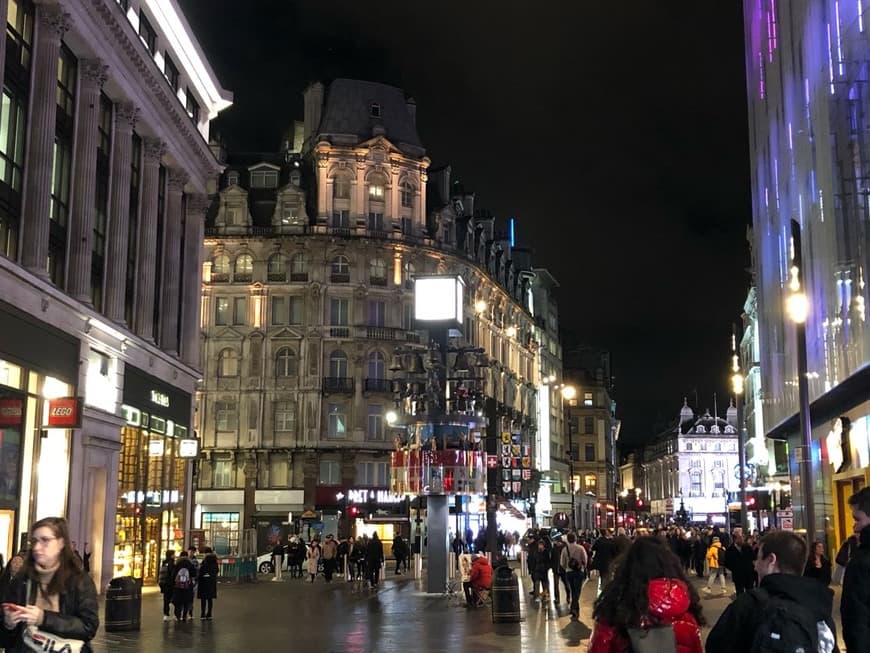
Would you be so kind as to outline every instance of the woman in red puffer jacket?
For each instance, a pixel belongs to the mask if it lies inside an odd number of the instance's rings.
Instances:
[[[595,625],[588,649],[589,653],[629,653],[631,648],[627,629],[669,624],[673,626],[678,653],[703,653],[699,627],[705,623],[698,593],[688,580],[678,557],[674,555],[661,539],[653,537],[639,537],[616,563],[614,578],[606,587],[596,603],[593,613]]]

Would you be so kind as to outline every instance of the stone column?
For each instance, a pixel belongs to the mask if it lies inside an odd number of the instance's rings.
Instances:
[[[165,144],[158,139],[147,137],[143,139],[143,164],[141,191],[139,249],[137,264],[137,283],[136,332],[141,338],[154,342],[153,330],[156,256],[157,248],[157,227],[159,168],[162,157],[166,150]]]
[[[70,28],[70,16],[57,5],[40,5],[36,6],[37,25],[32,74],[31,114],[28,118],[28,147],[25,172],[25,190],[23,199],[21,245],[21,264],[46,280],[48,276],[47,266],[50,212],[50,194],[56,114],[56,95],[58,60],[62,35]]]
[[[138,114],[138,109],[131,103],[119,103],[114,106],[114,128],[109,215],[110,226],[108,232],[105,272],[106,283],[105,302],[105,313],[108,318],[116,322],[124,322],[129,229],[132,134]]]
[[[76,111],[76,154],[73,171],[74,183],[73,203],[69,228],[69,271],[67,285],[67,293],[83,303],[91,303],[91,279],[93,232],[96,216],[95,194],[98,139],[98,126],[100,107],[100,91],[107,78],[107,67],[99,60],[86,60],[79,60],[80,79],[78,103]]]
[[[178,331],[182,226],[182,197],[184,188],[189,176],[181,170],[171,169],[168,176],[168,185],[165,227],[165,245],[163,261],[161,313],[161,347],[167,352],[177,356],[179,351]]]
[[[203,244],[205,217],[211,202],[206,194],[192,194],[187,196],[184,235],[184,248],[183,257],[185,274],[182,287],[181,344],[182,361],[197,369],[200,363],[200,336],[203,254]]]

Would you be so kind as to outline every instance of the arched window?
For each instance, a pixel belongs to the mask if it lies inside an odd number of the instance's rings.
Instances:
[[[414,187],[408,182],[403,182],[400,187],[400,192],[401,206],[404,208],[413,208],[414,198]]]
[[[351,183],[350,178],[346,175],[335,175],[333,182],[333,198],[341,200],[349,200],[351,192]]]
[[[276,377],[281,378],[287,378],[297,376],[297,359],[292,349],[286,347],[279,350],[276,355],[275,366]]]
[[[290,281],[301,281],[303,282],[308,280],[307,264],[304,253],[297,253],[292,257],[290,267]]]
[[[368,196],[371,201],[380,202],[384,202],[386,187],[386,178],[381,174],[374,174],[369,178]]]
[[[372,285],[386,286],[387,282],[387,278],[386,265],[383,259],[376,258],[371,260],[369,264],[369,280]]]
[[[331,266],[331,282],[350,282],[350,270],[348,258],[342,255],[338,255],[332,259]]]
[[[379,351],[373,351],[368,358],[368,363],[367,378],[381,380],[385,378],[385,356]]]
[[[218,377],[236,377],[239,373],[239,359],[238,354],[233,348],[226,348],[219,353],[218,362]]]
[[[224,254],[216,256],[213,260],[211,278],[212,282],[224,282],[229,280],[230,268],[230,260],[228,256]]]
[[[330,355],[329,364],[329,377],[334,378],[345,378],[349,376],[348,371],[348,360],[346,355],[342,350],[337,350]]]
[[[233,280],[237,282],[249,282],[252,280],[253,272],[253,257],[249,254],[242,254],[236,258],[234,269],[234,275]]]
[[[286,258],[281,254],[276,253],[270,256],[268,260],[267,268],[268,281],[286,281]]]

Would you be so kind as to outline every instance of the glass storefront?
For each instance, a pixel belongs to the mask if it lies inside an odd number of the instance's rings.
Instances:
[[[179,551],[184,548],[185,520],[184,501],[185,497],[187,458],[179,456],[179,441],[187,436],[187,429],[155,415],[150,415],[123,404],[122,409],[128,424],[123,428],[119,467],[114,576],[131,575],[149,582],[156,580],[163,553],[171,548]]]
[[[126,423],[121,432],[121,447],[118,472],[118,496],[116,510],[116,537],[114,551],[114,577],[130,575],[149,583],[157,581],[160,561],[168,549],[183,550],[187,545],[186,538],[189,519],[186,510],[190,453],[184,450],[183,443],[189,441],[190,395],[129,365],[125,369],[124,391],[121,411]]]
[[[48,400],[72,394],[72,386],[54,377],[41,374],[0,358],[0,553],[6,561],[21,547],[21,534],[27,532],[31,522],[46,516],[66,515],[68,493],[70,431],[66,429],[48,429],[41,426],[47,422]]]

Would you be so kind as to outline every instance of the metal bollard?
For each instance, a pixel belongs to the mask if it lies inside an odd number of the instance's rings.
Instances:
[[[422,578],[422,555],[418,553],[414,554],[413,567],[413,578]]]
[[[456,568],[456,554],[452,551],[448,553],[448,579],[455,579],[457,571]]]
[[[518,555],[519,565],[519,576],[524,578],[527,574],[526,553],[524,550],[520,550]]]

